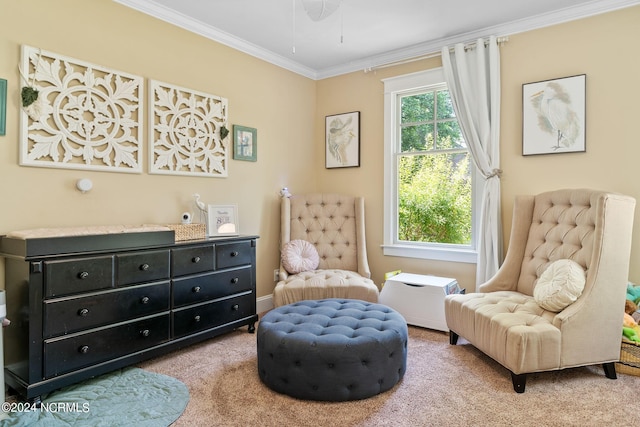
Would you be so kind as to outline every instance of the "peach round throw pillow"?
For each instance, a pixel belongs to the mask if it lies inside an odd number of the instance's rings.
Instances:
[[[285,244],[282,249],[281,258],[283,266],[288,273],[295,274],[305,271],[315,270],[319,264],[319,255],[314,245],[307,241],[303,240],[292,240]]]
[[[533,293],[535,301],[544,309],[554,312],[559,312],[569,305],[576,301],[578,297],[582,294],[585,284],[586,276],[584,269],[576,262],[568,259],[561,259],[550,264],[537,281]]]

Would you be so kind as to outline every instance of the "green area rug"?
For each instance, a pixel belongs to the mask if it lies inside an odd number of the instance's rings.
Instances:
[[[183,412],[189,400],[189,391],[185,384],[168,376],[130,367],[112,372],[53,392],[43,398],[40,410],[31,410],[27,412],[11,412],[8,417],[0,422],[0,427],[18,426],[22,427],[31,426],[75,426],[110,426],[166,427],[175,421]]]

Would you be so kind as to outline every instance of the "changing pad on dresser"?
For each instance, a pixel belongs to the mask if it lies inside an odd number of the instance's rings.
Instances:
[[[77,236],[122,233],[161,231],[166,231],[170,230],[167,226],[153,225],[108,225],[106,226],[94,226],[72,227],[46,228],[41,228],[15,231],[8,233],[6,237],[18,239],[43,238]]]
[[[136,248],[156,245],[173,244],[175,240],[175,232],[167,227],[159,225],[110,225],[106,226],[97,226],[42,228],[13,231],[2,237],[0,251],[4,253],[18,253],[24,256],[39,256],[51,254],[61,254],[82,251],[98,251],[127,248]]]

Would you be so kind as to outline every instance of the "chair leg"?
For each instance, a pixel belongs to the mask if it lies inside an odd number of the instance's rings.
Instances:
[[[615,364],[615,362],[609,362],[607,363],[603,363],[603,367],[605,374],[606,377],[610,379],[617,379]]]
[[[449,333],[449,339],[450,345],[456,345],[458,340],[459,335],[454,332],[450,330]]]
[[[515,392],[520,393],[524,393],[525,389],[526,381],[526,374],[515,374],[512,372],[511,374],[513,387]]]

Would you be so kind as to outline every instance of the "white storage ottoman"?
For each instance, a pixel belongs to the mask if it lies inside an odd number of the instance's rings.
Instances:
[[[456,280],[457,279],[407,273],[401,273],[387,279],[381,291],[378,302],[396,310],[404,317],[408,324],[448,332],[444,311],[444,297],[449,294],[462,292]]]

